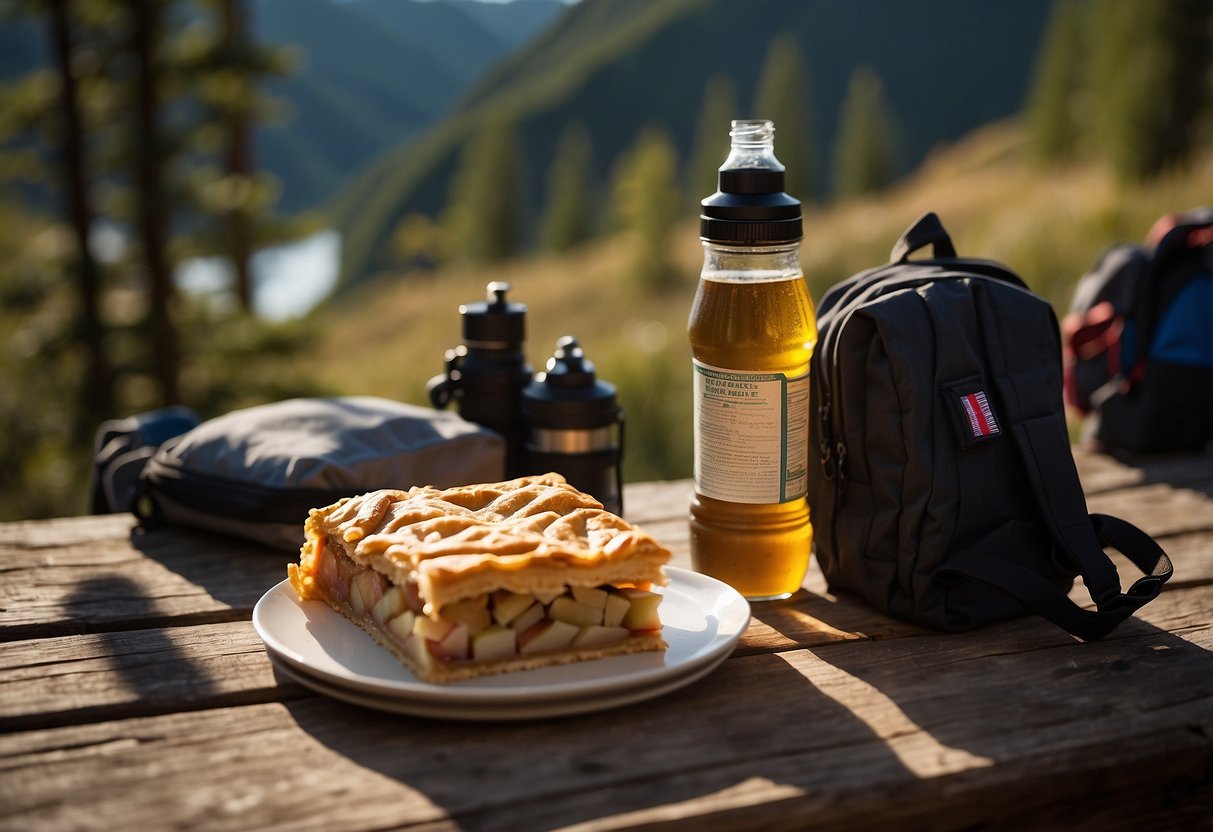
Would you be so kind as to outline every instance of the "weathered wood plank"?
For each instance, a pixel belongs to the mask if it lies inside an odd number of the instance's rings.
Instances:
[[[18,550],[30,550],[46,548],[57,549],[64,547],[82,545],[105,540],[127,540],[137,521],[132,514],[87,515],[46,520],[29,520],[6,522],[1,525],[0,548]]]
[[[1156,483],[1092,495],[1087,499],[1088,510],[1093,513],[1102,513],[1117,516],[1134,524],[1155,537],[1164,537],[1190,532],[1213,530],[1213,501],[1206,495],[1189,489],[1173,487],[1167,484]]]
[[[284,578],[291,555],[242,541],[198,531],[161,530],[132,532],[128,520],[115,515],[104,518],[83,518],[3,525],[4,547],[0,552],[4,580],[0,584],[0,641],[135,627],[249,619],[253,605],[267,589]],[[24,541],[37,544],[28,549],[19,545]],[[19,533],[11,538],[7,533],[15,526]]]
[[[296,697],[301,690],[291,682],[277,682],[261,641],[248,621],[161,629],[153,628],[11,642],[0,655],[0,731],[21,730],[271,700]],[[807,596],[787,605],[773,606],[756,615],[739,648],[738,655],[824,644],[839,640],[869,637],[839,629],[839,624],[851,624],[888,635],[895,631],[903,635],[926,631],[891,621],[884,628],[867,626],[872,615],[859,603]]]
[[[299,695],[293,684],[279,690],[260,642],[248,621],[161,628],[147,621],[132,630],[11,642],[0,653],[0,730],[48,726],[273,699]],[[802,592],[787,601],[754,606],[752,623],[737,650],[737,656],[789,650],[852,640],[874,640],[934,635],[932,631],[877,614],[859,599],[846,595],[835,596],[824,590]],[[1181,578],[1137,616],[1159,629],[1181,632],[1213,620],[1213,593],[1183,593],[1179,589],[1207,585],[1213,568],[1213,551],[1207,535],[1177,537],[1192,544],[1172,551]],[[984,631],[997,651],[1018,643],[1040,647],[1064,645],[1073,639],[1040,619],[1027,619]],[[1140,635],[1140,622],[1129,621],[1112,636]],[[1071,594],[1077,602],[1090,605],[1081,584]],[[99,584],[91,588],[103,594],[111,585]],[[821,583],[819,572],[809,583]]]
[[[212,625],[95,634],[9,643],[0,654],[0,732],[46,727],[286,699],[302,695],[304,688],[275,676],[260,639],[247,621]]]
[[[259,638],[247,621],[177,628],[139,630],[12,642],[0,654],[0,731],[31,729],[299,697],[303,690],[290,681],[276,678]],[[803,593],[784,603],[757,606],[751,625],[734,654],[740,656],[818,647],[841,641],[936,636],[932,631],[877,615],[857,600]],[[1158,629],[1184,633],[1213,621],[1213,591],[1185,592],[1170,590],[1115,632],[1109,639],[1136,638]],[[1074,642],[1066,633],[1039,619],[1027,619],[990,628],[968,644],[983,655],[1065,646]]]
[[[1213,448],[1203,454],[1170,454],[1150,456],[1125,456],[1122,460],[1106,454],[1077,449],[1073,453],[1085,493],[1091,494],[1154,483],[1167,483],[1175,487],[1197,490],[1207,494],[1213,494]]]
[[[1207,624],[1178,637],[1139,621],[1136,632],[1110,642],[1049,644],[1046,650],[1002,627],[974,634],[849,643],[730,659],[718,672],[676,695],[615,712],[533,723],[472,725],[383,715],[319,698],[16,733],[0,737],[0,797],[7,809],[2,828],[87,828],[203,826],[216,829],[366,829],[452,822],[462,829],[621,828],[663,822],[700,829],[738,829],[755,820],[785,828],[874,817],[873,795],[881,795],[879,817],[923,825],[944,800],[949,809],[940,829],[1012,822],[1026,810],[1067,797],[1091,807],[1127,788],[1136,798],[1166,789],[1201,788],[1213,753],[1213,634]]]
[[[624,484],[624,516],[631,522],[647,526],[657,521],[676,520],[686,523],[693,487],[692,480],[678,480]]]
[[[46,551],[32,562],[10,566],[0,587],[0,641],[83,632],[247,619],[257,598],[283,576],[287,555],[208,536],[179,537],[163,534],[164,546],[145,545],[142,551],[118,541]],[[1176,586],[1213,582],[1213,530],[1168,535],[1159,539],[1177,565]],[[674,552],[672,564],[690,567],[687,528],[683,520],[653,525],[653,530]],[[861,605],[853,616],[829,623],[836,629],[878,637],[889,628],[880,617],[861,623],[867,612]],[[815,561],[804,584],[811,596],[831,596]],[[1134,579],[1135,569],[1121,561],[1125,586]],[[846,608],[832,608],[835,617]]]
[[[247,620],[255,603],[265,591],[283,578],[292,555],[236,539],[193,530],[138,530],[130,514],[5,523],[0,528],[0,641],[148,626]],[[690,568],[685,503],[659,537],[676,552],[672,563]],[[640,486],[637,507],[654,507],[656,519],[667,514],[662,506],[677,503],[680,486]]]

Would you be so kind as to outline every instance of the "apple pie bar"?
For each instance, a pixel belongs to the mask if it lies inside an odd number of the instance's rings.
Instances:
[[[662,596],[652,588],[665,583],[663,567],[670,553],[648,534],[614,514],[554,473],[498,483],[441,489],[380,490],[348,498],[310,512],[299,563],[288,566],[289,579],[302,600],[319,599],[363,629],[425,682],[449,682],[490,674],[665,648],[658,608]]]

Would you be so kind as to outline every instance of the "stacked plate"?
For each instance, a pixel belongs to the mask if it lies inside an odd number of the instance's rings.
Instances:
[[[419,716],[472,720],[520,720],[584,713],[646,700],[682,688],[710,673],[730,654],[750,621],[750,608],[743,597],[726,584],[692,571],[670,567],[661,610],[667,651],[627,655],[569,665],[484,677],[447,685],[424,683],[356,626],[319,601],[301,602],[287,580],[277,585],[264,595],[254,608],[253,623],[278,671],[318,693],[366,707]]]

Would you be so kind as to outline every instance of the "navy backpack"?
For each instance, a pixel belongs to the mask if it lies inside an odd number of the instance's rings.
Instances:
[[[1084,435],[1105,449],[1142,453],[1199,451],[1213,436],[1213,207],[1164,216],[1156,224],[1146,245],[1126,244],[1111,249],[1079,283],[1063,325],[1066,402],[1087,417]]]

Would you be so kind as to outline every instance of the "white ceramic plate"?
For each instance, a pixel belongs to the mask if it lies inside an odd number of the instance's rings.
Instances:
[[[710,673],[717,665],[711,662],[685,676],[675,678],[663,684],[573,698],[539,700],[532,702],[513,701],[507,705],[493,704],[482,705],[461,703],[453,705],[440,701],[433,702],[397,696],[379,696],[356,689],[333,685],[278,660],[270,653],[272,664],[277,672],[318,693],[359,706],[394,713],[436,718],[483,721],[528,720],[573,715],[614,708],[657,697],[684,687]]]
[[[319,601],[301,602],[287,580],[277,585],[262,597],[254,609],[253,624],[273,659],[297,681],[329,696],[340,690],[345,700],[372,707],[427,716],[480,719],[528,718],[599,709],[664,694],[705,676],[729,655],[749,623],[750,609],[744,598],[726,584],[692,571],[670,567],[661,610],[664,637],[669,645],[667,651],[635,654],[554,667],[483,677],[446,685],[424,683],[356,626]]]

